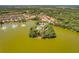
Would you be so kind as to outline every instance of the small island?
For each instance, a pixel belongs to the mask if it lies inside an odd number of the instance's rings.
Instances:
[[[37,22],[35,26],[31,28],[30,27],[30,31],[29,36],[33,38],[37,37],[40,38],[38,37],[43,38],[56,38],[56,35],[54,30],[52,26],[53,25],[47,22]]]

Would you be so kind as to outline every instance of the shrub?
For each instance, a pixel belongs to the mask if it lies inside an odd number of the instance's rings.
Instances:
[[[30,31],[30,32],[29,36],[33,38],[35,37],[39,37],[39,36],[43,38],[55,38],[56,36],[55,32],[51,24],[47,23],[43,23],[46,24],[43,28],[42,30],[35,29],[39,26],[39,27],[42,26],[38,23],[40,22],[36,23],[36,26],[31,28]]]

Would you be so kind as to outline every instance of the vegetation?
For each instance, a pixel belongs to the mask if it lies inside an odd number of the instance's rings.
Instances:
[[[51,17],[55,18],[58,22],[60,27],[64,28],[69,29],[73,31],[79,32],[79,9],[78,8],[72,9],[72,8],[56,8],[54,7],[54,8],[41,8],[40,6],[39,8],[2,8],[0,9],[0,20],[2,16],[4,17],[5,16],[8,15],[9,13],[13,13],[14,14],[14,13],[17,13],[19,15],[19,14],[31,14],[31,15],[35,15],[38,16],[38,15],[45,14],[45,15],[51,16]],[[33,18],[33,20],[39,20],[39,18],[37,17],[36,18]],[[26,19],[22,19],[22,22],[26,22]],[[20,22],[21,20],[18,20]],[[5,15],[3,16],[3,14]],[[2,22],[0,22],[2,24]],[[2,16],[1,15],[2,15]]]
[[[35,37],[48,38],[55,38],[56,36],[55,32],[51,24],[42,22],[38,22],[37,24],[36,22],[36,26],[31,28],[30,31],[29,36],[34,38]]]

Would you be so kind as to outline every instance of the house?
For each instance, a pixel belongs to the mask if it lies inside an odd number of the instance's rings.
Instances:
[[[53,25],[57,25],[58,23],[54,18],[46,15],[44,15],[40,17],[42,21],[52,23]]]

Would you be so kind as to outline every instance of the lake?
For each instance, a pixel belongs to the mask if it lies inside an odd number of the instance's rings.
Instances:
[[[53,26],[54,29],[56,33],[57,37],[56,38],[48,39],[33,38],[30,38],[29,35],[29,28],[35,25],[35,21],[28,21],[25,23],[13,23],[0,25],[0,52],[51,52],[49,53],[54,52],[79,52],[79,33],[78,32],[74,32],[70,30],[64,29],[59,27]]]

